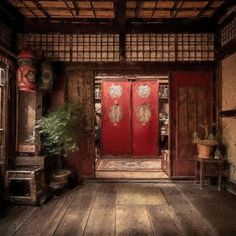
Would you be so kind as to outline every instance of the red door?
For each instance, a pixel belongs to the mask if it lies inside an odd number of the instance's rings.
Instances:
[[[126,81],[102,81],[102,115],[101,146],[102,156],[115,156],[119,157],[121,156],[126,157],[131,156],[135,157],[148,158],[157,157],[158,151],[158,118],[157,120],[158,102],[157,98],[158,92],[158,84],[156,81],[138,82],[133,82],[131,91],[131,83]]]
[[[208,124],[212,124],[212,74],[209,72],[176,72],[171,75],[171,106],[172,110],[171,117],[172,115],[171,124],[171,141],[173,164],[173,176],[194,176],[194,156],[197,152],[196,147],[192,142],[193,133],[197,131],[200,135],[202,132],[200,125],[206,120]]]
[[[102,81],[102,113],[101,136],[101,151],[103,156],[129,156],[131,152],[131,108],[130,104],[131,90],[131,86],[130,82],[126,81],[112,81],[114,82],[106,81]]]
[[[132,156],[137,157],[157,157],[158,150],[158,121],[157,117],[158,105],[158,97],[157,99],[158,91],[158,85],[157,81],[147,81],[145,82],[133,82],[132,85]]]

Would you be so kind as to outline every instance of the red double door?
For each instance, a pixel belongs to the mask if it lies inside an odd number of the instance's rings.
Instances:
[[[158,121],[157,117],[158,113],[158,85],[157,81],[141,81],[137,82],[121,81],[102,81],[102,114],[101,137],[101,148],[102,156],[126,157],[147,158],[152,158],[157,157],[158,151]]]

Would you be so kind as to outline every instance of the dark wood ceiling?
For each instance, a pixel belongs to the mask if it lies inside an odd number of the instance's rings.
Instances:
[[[120,0],[54,0],[7,0],[13,7],[17,8],[22,15],[27,18],[34,18],[39,19],[44,18],[60,20],[71,19],[95,20],[96,19],[100,20],[107,19],[115,19],[117,16],[117,6],[122,1],[126,3],[124,9],[125,13],[124,17],[131,19],[142,19],[146,20],[182,18],[194,19],[205,18],[210,18],[215,15],[228,0],[153,0],[138,0],[134,1],[126,0],[128,1]]]

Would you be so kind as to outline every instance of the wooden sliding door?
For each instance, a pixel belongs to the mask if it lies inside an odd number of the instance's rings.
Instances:
[[[148,157],[149,158],[153,158],[157,157],[158,149],[158,127],[159,129],[157,116],[158,110],[158,86],[157,81],[145,81],[143,82],[133,82],[132,87],[132,156],[138,158]]]
[[[101,150],[103,156],[123,156],[125,157],[130,156],[131,150],[131,108],[130,104],[131,90],[131,83],[127,81],[112,81],[114,82],[106,81],[102,81],[102,106],[101,143]]]
[[[149,158],[157,157],[158,151],[158,121],[157,117],[158,109],[158,85],[157,81],[142,81],[138,82],[118,81],[102,81],[102,115],[101,138],[101,146],[102,156],[122,157]]]

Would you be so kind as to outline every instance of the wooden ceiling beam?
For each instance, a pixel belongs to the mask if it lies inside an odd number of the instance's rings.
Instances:
[[[174,8],[162,7],[154,7],[152,8],[142,7],[142,10],[147,11],[151,11],[155,10],[166,11],[176,10],[179,8],[172,9]],[[182,7],[178,10],[181,11],[200,11],[204,8],[199,7],[195,7],[191,8]],[[107,8],[97,7],[95,8],[93,7],[95,11],[111,11],[114,9],[112,8]],[[20,7],[17,9],[22,10],[28,9],[31,10],[37,10],[37,8],[35,6],[34,8],[30,7]],[[92,7],[83,7],[85,8],[80,8],[80,11],[88,11],[92,9]],[[55,10],[68,10],[68,7],[59,7]],[[48,7],[44,9],[47,10],[54,10],[56,9],[53,7]],[[207,10],[216,10],[219,8],[215,7],[211,7]],[[137,8],[127,8],[127,10],[134,10]],[[68,0],[62,0],[65,2],[68,4],[67,1]],[[18,0],[21,1],[23,0]]]
[[[156,0],[155,3],[155,5],[152,12],[151,18],[153,18],[153,16],[156,10],[157,6],[158,0]]]
[[[74,19],[62,22],[61,21],[55,22],[49,22],[44,19],[40,19],[34,22],[29,20],[29,19],[25,21],[24,27],[22,29],[22,33],[61,33],[153,33],[170,32],[174,33],[189,32],[187,33],[195,32],[193,33],[202,32],[210,32],[214,33],[217,29],[217,25],[215,21],[209,19],[201,18],[197,20],[193,20],[179,19],[174,19],[161,19],[158,21],[151,21],[139,19],[134,20],[132,19],[127,19],[125,28],[121,28],[117,20],[110,21],[110,20],[103,21],[96,19],[96,23],[94,20],[89,22],[87,21],[77,21]]]
[[[21,28],[21,24],[22,24],[24,18],[22,14],[10,4],[6,1],[4,0],[0,0],[0,17],[1,21],[2,21],[8,26],[14,29]]]
[[[70,7],[67,2],[67,0],[63,0],[63,1],[67,8],[70,12],[73,17],[75,18],[75,15]]]
[[[94,18],[98,18],[96,16],[95,8],[94,10],[93,4],[91,0],[89,0],[91,8],[93,12]]]
[[[79,9],[75,1],[76,0],[72,0],[72,3],[75,10],[75,15],[78,16],[79,14]]]
[[[26,5],[24,1],[25,0],[19,0],[24,6],[28,11],[36,17],[38,17],[31,8]]]
[[[236,7],[236,1],[234,0],[226,0],[218,10],[217,9],[213,15],[213,19],[218,22],[220,19],[221,18],[226,15],[229,9],[235,7]],[[224,20],[219,24],[222,24],[223,25],[225,20]],[[227,16],[226,18],[228,18]]]
[[[208,2],[206,6],[201,10],[197,16],[197,17],[201,17],[204,13],[205,11],[209,10],[212,4],[213,4],[213,0],[208,0]]]
[[[138,17],[142,7],[142,3],[144,2],[140,1],[136,1],[136,5],[134,17]]]
[[[117,21],[120,29],[123,29],[125,27],[126,21],[126,0],[117,0],[114,2],[115,6],[114,8],[115,14],[115,18]]]
[[[184,5],[185,0],[176,0],[176,1],[171,11],[171,15],[175,18],[180,10],[181,10],[183,3]],[[179,2],[180,4],[178,7]]]
[[[51,17],[48,13],[42,6],[38,1],[39,0],[32,0],[32,1],[36,6],[47,18],[47,19],[51,19]]]

